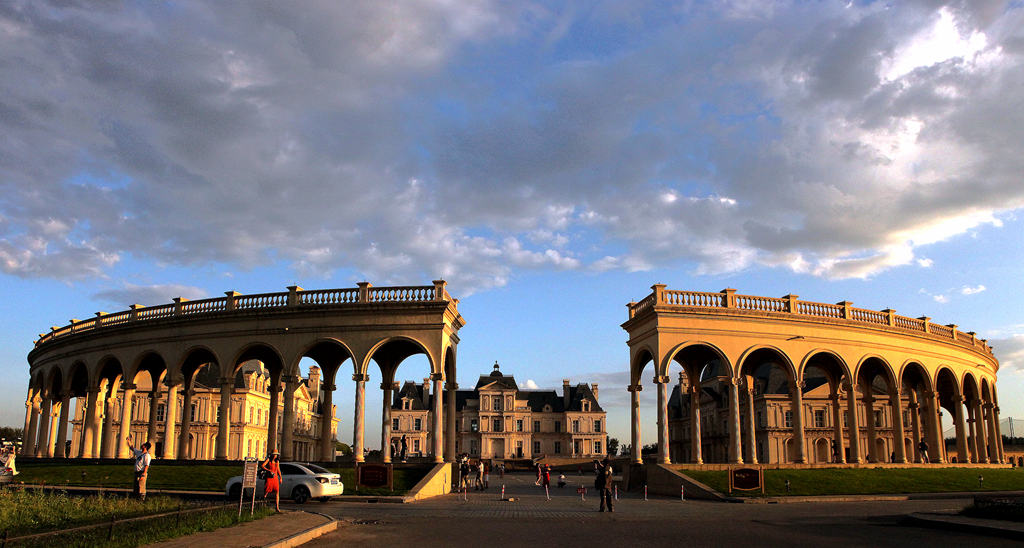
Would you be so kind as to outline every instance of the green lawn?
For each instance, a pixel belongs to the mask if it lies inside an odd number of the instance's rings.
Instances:
[[[995,469],[935,468],[883,469],[826,468],[820,469],[764,470],[766,496],[787,496],[862,494],[893,494],[927,492],[1015,490],[1024,490],[1024,470],[1008,469]],[[684,474],[723,493],[728,493],[728,477],[726,471],[702,471],[682,470]],[[735,491],[733,495],[746,496],[760,496],[760,492]],[[786,492],[785,481],[790,480],[790,493]],[[984,482],[979,486],[978,475],[983,475]]]
[[[394,469],[393,474],[394,491],[380,488],[362,488],[356,493],[356,485],[355,472],[354,468],[330,468],[331,471],[340,474],[341,480],[345,486],[345,495],[374,495],[378,496],[395,495],[404,495],[422,479],[428,471],[424,469]]]

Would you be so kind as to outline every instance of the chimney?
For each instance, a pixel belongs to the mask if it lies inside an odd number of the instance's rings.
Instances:
[[[591,389],[595,400],[599,399],[598,398],[598,384],[596,383],[592,383],[591,385]]]
[[[430,390],[429,392],[430,378],[424,378],[422,385],[422,402],[425,409],[430,409]]]
[[[689,384],[688,379],[684,371],[679,372],[679,386],[680,394],[684,394],[687,392]]]
[[[563,379],[563,403],[565,410],[568,410],[570,405],[570,379]]]
[[[320,368],[317,366],[309,366],[308,385],[311,397],[316,401],[320,401],[319,395],[320,389]]]

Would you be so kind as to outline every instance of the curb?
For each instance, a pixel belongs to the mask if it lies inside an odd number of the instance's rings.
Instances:
[[[943,529],[963,532],[964,531],[982,535],[995,536],[1017,540],[1024,540],[1024,531],[987,523],[995,520],[974,520],[967,522],[960,520],[952,521],[939,516],[917,513],[913,513],[905,516],[905,521],[921,526],[938,529]]]
[[[329,520],[328,522],[291,535],[268,544],[264,545],[264,548],[290,548],[298,546],[310,541],[327,533],[335,531],[338,527],[339,521],[327,515],[317,512],[306,512],[322,516]]]

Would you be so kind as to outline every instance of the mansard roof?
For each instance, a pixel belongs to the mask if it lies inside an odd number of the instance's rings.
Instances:
[[[405,381],[399,390],[395,394],[391,405],[392,409],[402,409],[401,402],[403,398],[407,398],[411,400],[410,410],[429,410],[428,406],[424,405],[424,386],[411,381]]]

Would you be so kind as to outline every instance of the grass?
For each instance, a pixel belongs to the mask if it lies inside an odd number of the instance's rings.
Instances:
[[[45,493],[35,490],[25,490],[7,489],[0,492],[0,531],[7,531],[9,536],[15,536],[55,530],[107,521],[113,518],[125,518],[177,510],[181,504],[179,500],[166,497],[152,497],[144,503],[121,496],[95,496],[81,497],[58,493]]]
[[[799,496],[861,494],[891,494],[929,492],[1024,490],[1024,471],[1012,469],[918,468],[899,469],[841,468],[826,468],[820,469],[764,470],[765,494],[769,496]],[[726,471],[706,471],[682,470],[684,474],[722,493],[728,493],[728,477]],[[760,496],[760,492],[735,491],[734,496]],[[786,491],[785,481],[790,480],[790,492]],[[979,486],[978,475],[983,475],[984,481]]]
[[[332,472],[339,473],[342,481],[345,486],[345,495],[372,495],[379,496],[404,495],[416,485],[427,473],[427,469],[393,469],[393,490],[382,488],[361,488],[356,493],[356,481],[354,468],[330,468]]]

